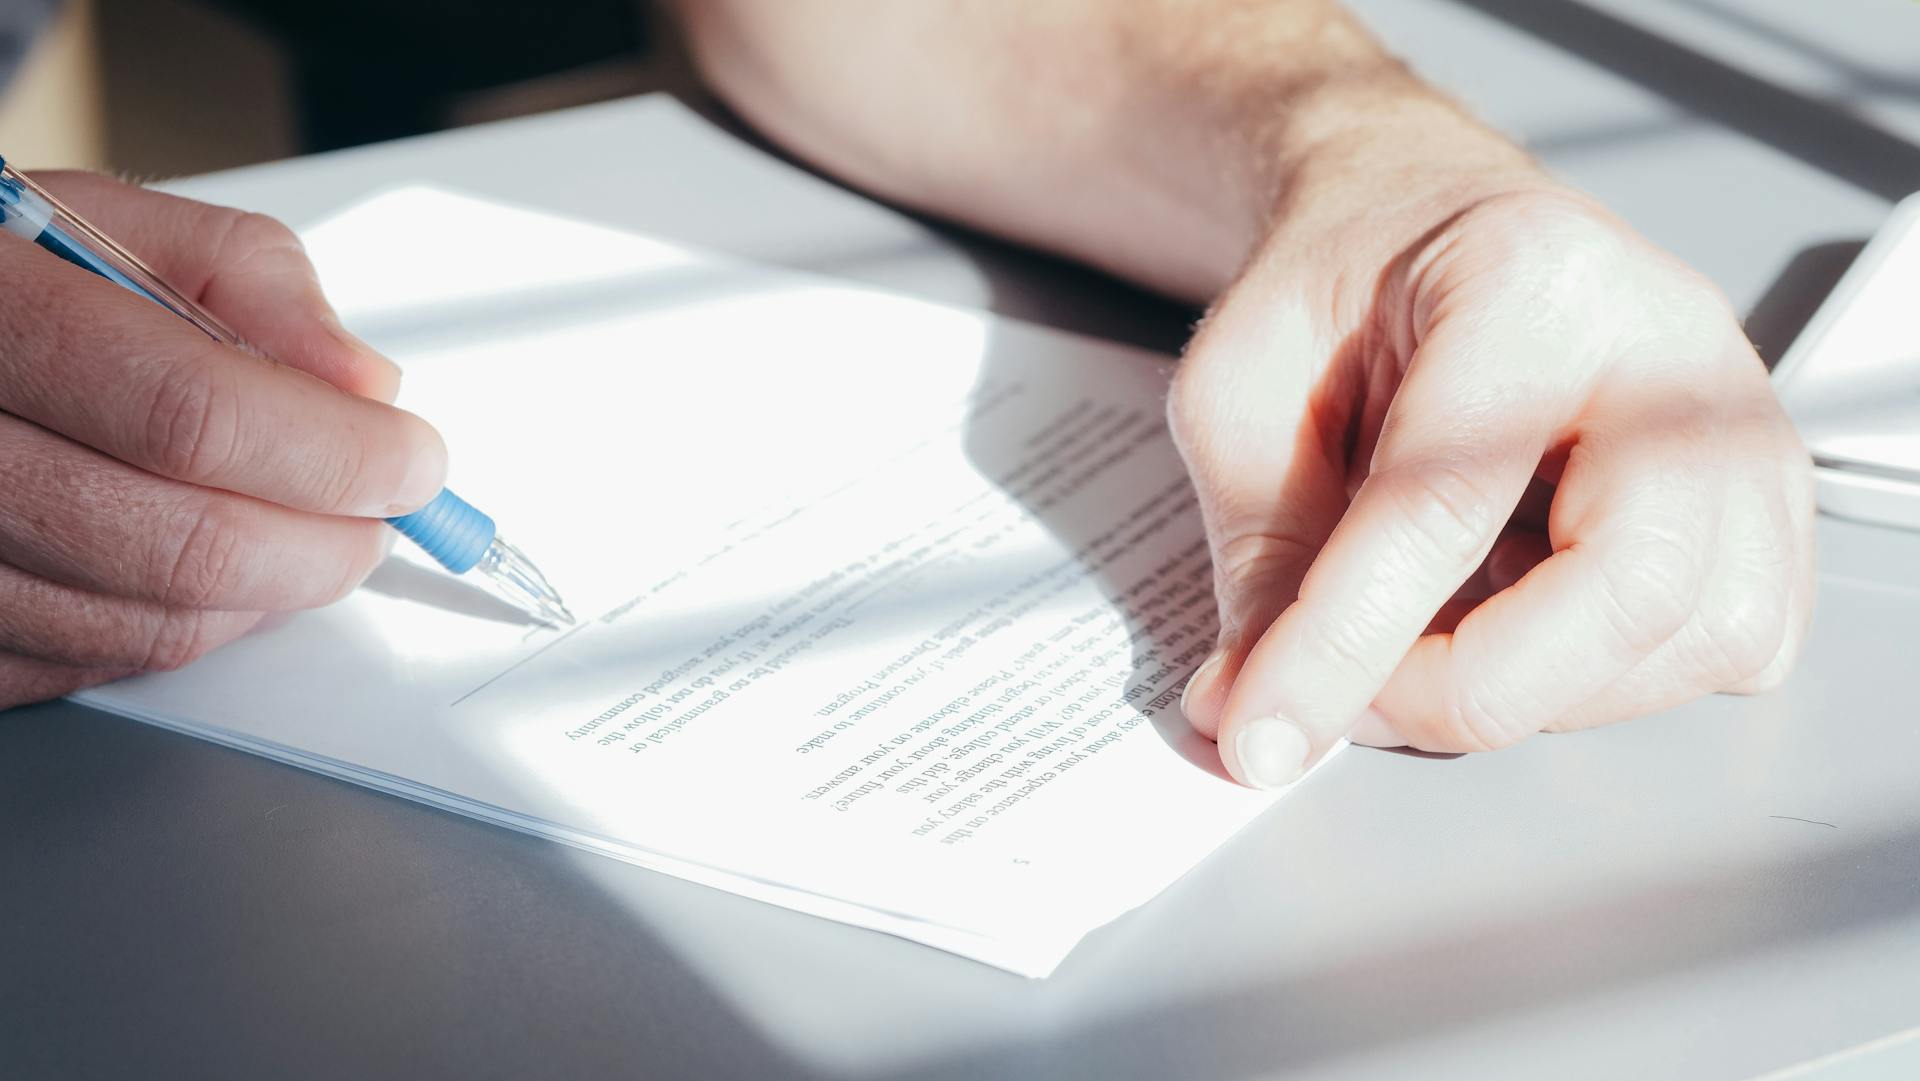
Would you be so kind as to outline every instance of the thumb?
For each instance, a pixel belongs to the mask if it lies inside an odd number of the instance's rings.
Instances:
[[[347,331],[328,302],[299,238],[274,218],[154,192],[92,173],[54,172],[37,177],[56,197],[130,250],[164,280],[221,318],[248,344],[279,363],[308,372],[349,393],[391,402],[399,389],[400,369]]]

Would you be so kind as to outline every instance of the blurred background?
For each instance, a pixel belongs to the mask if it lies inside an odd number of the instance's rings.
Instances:
[[[27,168],[86,167],[147,179],[202,172],[664,89],[690,95],[696,84],[669,19],[645,0],[573,0],[549,5],[513,0],[18,0],[0,7],[0,151]]]

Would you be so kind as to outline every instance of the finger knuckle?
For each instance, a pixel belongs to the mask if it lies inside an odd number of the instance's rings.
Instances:
[[[1665,342],[1668,355],[1682,348],[1701,361],[1723,356],[1726,348],[1744,343],[1737,314],[1716,281],[1669,253],[1636,243],[1633,250],[1636,270],[1627,296],[1657,339]]]
[[[1699,345],[1702,357],[1715,347],[1745,342],[1733,306],[1716,282],[1695,268],[1677,261],[1669,261],[1663,265],[1664,279],[1656,278],[1655,293],[1677,325],[1694,328],[1701,337]]]
[[[1476,564],[1510,510],[1471,469],[1456,461],[1434,461],[1394,467],[1376,474],[1368,482],[1380,484],[1399,513],[1395,517],[1403,526],[1402,546],[1438,554],[1444,562],[1466,574]]]
[[[1543,235],[1564,239],[1584,239],[1603,232],[1601,221],[1590,201],[1574,192],[1557,187],[1499,193],[1479,201],[1460,219],[1460,225],[1481,231],[1491,238],[1503,238],[1512,244],[1517,252],[1537,250]]]
[[[1439,240],[1447,249],[1472,258],[1476,269],[1483,269],[1504,284],[1522,288],[1544,300],[1578,299],[1579,291],[1567,287],[1568,281],[1612,254],[1619,244],[1619,234],[1587,199],[1565,190],[1535,190],[1503,193],[1481,201],[1459,217]]]
[[[1374,666],[1370,652],[1370,639],[1380,622],[1378,614],[1368,611],[1363,601],[1345,618],[1332,621],[1319,627],[1303,644],[1305,655],[1313,666],[1338,678],[1361,680],[1371,679]]]
[[[1535,729],[1524,721],[1525,713],[1513,704],[1511,695],[1489,680],[1484,678],[1462,687],[1448,698],[1440,718],[1439,733],[1441,739],[1449,749],[1466,752],[1484,752],[1506,748],[1520,742]]]
[[[171,607],[214,608],[224,586],[241,561],[242,537],[238,524],[211,502],[198,502],[180,510],[170,528],[163,530],[154,569],[158,580],[153,599]]]
[[[1673,257],[1643,242],[1589,198],[1567,190],[1531,190],[1501,194],[1478,203],[1442,237],[1447,247],[1470,261],[1473,277],[1497,296],[1514,325],[1507,332],[1564,344],[1570,332],[1609,341],[1622,348],[1637,340],[1660,341],[1668,351],[1679,343],[1673,336],[1692,337],[1705,348],[1738,335],[1732,310],[1714,284]],[[1618,312],[1625,305],[1642,315],[1638,330],[1619,327]]]
[[[1176,368],[1167,393],[1166,416],[1174,444],[1190,457],[1216,455],[1227,448],[1221,442],[1222,433],[1237,432],[1254,423],[1265,427],[1266,410],[1286,408],[1284,402],[1298,394],[1296,371],[1263,363],[1259,357],[1246,355],[1244,345],[1231,348],[1204,348],[1195,342]]]
[[[1719,686],[1726,687],[1743,682],[1763,672],[1780,654],[1787,638],[1787,605],[1780,591],[1771,589],[1734,590],[1702,610],[1701,619],[1708,652],[1707,667]]]
[[[1238,534],[1217,545],[1215,560],[1224,595],[1235,597],[1295,585],[1318,552],[1318,540],[1288,534],[1270,533]]]
[[[171,671],[178,670],[205,655],[215,645],[210,622],[202,611],[188,609],[166,609],[152,623],[138,667],[145,671]]]
[[[261,213],[235,210],[230,212],[224,223],[219,251],[221,264],[231,268],[240,268],[248,261],[262,255],[293,252],[304,256],[304,247],[297,234],[280,220]]]
[[[301,242],[297,234],[288,226],[277,218],[259,212],[245,211],[240,214],[234,228],[236,238],[248,242],[251,247],[282,247],[301,248]]]
[[[315,465],[309,478],[318,505],[324,509],[352,509],[362,488],[364,472],[369,465],[366,443],[359,439],[339,441],[332,453],[321,463]]]
[[[239,432],[239,414],[237,405],[209,364],[187,363],[167,366],[154,380],[146,399],[143,453],[148,465],[164,475],[192,483],[202,483],[216,477],[225,466],[236,458]]]
[[[1600,559],[1599,571],[1608,620],[1617,638],[1628,651],[1639,654],[1649,653],[1681,630],[1698,606],[1702,573],[1702,556],[1677,537],[1663,530],[1647,530],[1625,540]]]
[[[1190,451],[1197,446],[1197,439],[1208,431],[1214,409],[1203,380],[1197,375],[1198,361],[1187,361],[1177,370],[1169,387],[1166,404],[1166,416],[1170,434],[1176,446]]]

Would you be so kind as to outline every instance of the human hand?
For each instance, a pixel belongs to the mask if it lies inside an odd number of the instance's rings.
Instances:
[[[1779,684],[1798,653],[1814,597],[1809,460],[1773,396],[1764,369],[1718,290],[1586,199],[1524,175],[1516,183],[1344,209],[1283,225],[1210,314],[1182,363],[1169,408],[1177,442],[1191,469],[1211,540],[1222,625],[1218,650],[1190,683],[1184,709],[1236,778],[1259,787],[1287,784],[1345,736],[1442,752],[1503,748],[1537,731],[1569,731],[1651,713],[1713,691],[1758,692]]]
[[[250,629],[265,613],[326,604],[350,591],[383,556],[388,531],[376,518],[417,510],[443,487],[446,449],[427,423],[391,406],[399,371],[340,327],[294,234],[272,219],[159,194],[87,174],[48,174],[39,178],[60,198],[143,258],[159,275],[221,317],[274,362],[213,342],[176,315],[7,234],[0,240],[0,496],[0,707],[56,696],[135,672],[178,667]]]
[[[890,199],[1081,260],[1176,298],[1214,302],[1177,375],[1169,416],[1207,519],[1222,626],[1218,652],[1190,681],[1185,710],[1242,781],[1284,785],[1348,733],[1435,750],[1475,750],[1645,713],[1715,690],[1760,690],[1779,682],[1797,652],[1812,600],[1810,466],[1726,304],[1712,287],[1588,201],[1552,184],[1525,154],[1419,80],[1335,0],[1056,1],[1043,5],[785,4],[704,0],[679,5],[696,55],[728,103],[799,155]]]

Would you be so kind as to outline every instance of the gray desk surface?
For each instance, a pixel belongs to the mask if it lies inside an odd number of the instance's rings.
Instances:
[[[1661,718],[1454,762],[1354,751],[1147,908],[1094,935],[1053,980],[1033,984],[928,949],[766,907],[63,703],[0,714],[0,1074],[11,1078],[448,1076],[1249,1078],[1747,1077],[1771,1072],[1844,1079],[1920,1075],[1920,948],[1920,727],[1913,702],[1920,627],[1920,537],[1824,522],[1822,604],[1806,661],[1786,690],[1757,700],[1708,699]],[[1920,7],[1891,0],[1670,0],[1361,0],[1358,6],[1420,67],[1724,284],[1766,351],[1776,354],[1895,196],[1920,187],[1920,84],[1912,69]],[[774,161],[666,100],[643,100],[209,178],[189,190],[309,222],[380,187],[422,181],[558,210],[748,256],[1136,341],[1176,345],[1183,313],[1062,266],[908,220]]]

